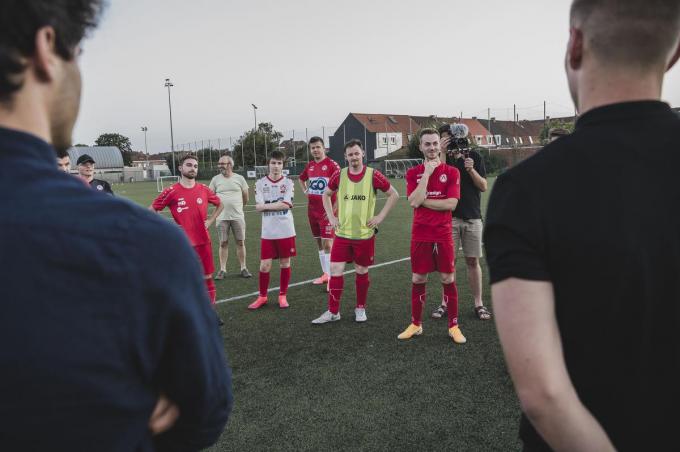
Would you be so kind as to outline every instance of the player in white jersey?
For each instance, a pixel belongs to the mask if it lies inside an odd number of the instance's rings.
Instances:
[[[327,284],[329,280],[330,268],[330,255],[334,234],[334,229],[329,222],[321,200],[331,178],[335,173],[340,171],[340,166],[333,160],[326,156],[324,142],[321,137],[315,136],[310,139],[308,144],[313,160],[308,163],[299,177],[300,184],[307,195],[308,201],[308,219],[313,236],[316,240],[319,252],[319,258],[322,270],[322,275],[313,281],[313,284]],[[335,194],[331,200],[334,207],[336,204]]]
[[[262,213],[261,252],[259,279],[259,297],[247,307],[252,310],[258,309],[267,303],[267,298],[272,260],[279,259],[280,269],[280,290],[278,299],[280,309],[289,307],[286,297],[287,290],[291,274],[290,263],[291,257],[296,255],[294,222],[292,214],[294,185],[290,179],[283,175],[284,154],[279,151],[273,151],[268,158],[269,174],[256,182],[255,188],[256,210]]]

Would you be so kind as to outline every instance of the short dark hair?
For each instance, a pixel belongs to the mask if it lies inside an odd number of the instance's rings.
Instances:
[[[363,143],[358,139],[351,139],[344,144],[344,151],[354,146],[359,146],[360,149],[364,150]]]
[[[430,134],[436,134],[437,136],[441,136],[441,132],[436,129],[432,128],[424,128],[420,130],[418,134],[418,138],[421,139],[423,135]],[[447,133],[449,131],[448,127],[447,129]]]
[[[282,151],[276,150],[275,150],[270,153],[268,158],[267,163],[270,163],[272,159],[273,160],[279,160],[283,162],[285,162],[285,155]]]
[[[450,135],[450,128],[451,128],[450,124],[444,124],[438,127],[438,131],[440,136],[440,138],[443,133],[449,133]]]
[[[570,16],[572,25],[584,30],[584,36],[597,59],[603,63],[615,66],[635,67],[643,69],[650,69],[664,61],[677,39],[680,28],[680,1],[674,0],[574,0],[571,6]]]
[[[189,153],[185,155],[179,160],[179,166],[182,166],[185,161],[191,159],[193,159],[197,161],[197,164],[199,161],[196,155]]]
[[[314,143],[320,142],[324,147],[325,145],[324,141],[321,137],[317,136],[314,136],[309,139],[309,143],[310,145]]]
[[[0,102],[6,103],[11,101],[12,95],[22,87],[23,81],[20,75],[26,67],[21,60],[34,54],[36,34],[41,27],[50,26],[55,29],[55,51],[62,59],[69,61],[74,58],[76,49],[89,30],[95,28],[104,7],[105,0],[1,0],[0,5],[0,63]]]

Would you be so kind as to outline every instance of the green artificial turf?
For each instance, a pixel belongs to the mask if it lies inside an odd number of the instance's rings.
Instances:
[[[505,366],[493,321],[478,321],[474,315],[462,251],[457,258],[460,325],[469,342],[458,346],[447,337],[446,319],[434,320],[428,317],[440,301],[441,287],[437,274],[430,275],[423,335],[403,343],[395,338],[410,322],[410,264],[407,260],[371,269],[366,324],[354,323],[354,274],[345,275],[345,288],[341,304],[341,321],[315,326],[309,322],[327,309],[327,296],[319,286],[305,284],[288,289],[289,310],[280,310],[276,303],[277,292],[269,292],[270,304],[254,313],[245,308],[255,297],[235,298],[258,291],[260,216],[252,205],[254,181],[250,181],[251,201],[246,208],[248,267],[255,277],[241,279],[234,246],[231,242],[227,278],[217,282],[218,311],[226,324],[222,329],[226,353],[233,371],[235,407],[226,429],[212,451],[423,450],[507,451],[520,449],[517,433],[519,407]],[[376,265],[408,257],[412,210],[402,197],[381,227],[376,241]],[[291,284],[320,276],[318,250],[308,227],[305,200],[296,186],[297,207],[293,210],[297,234],[298,256],[293,259]],[[147,207],[156,194],[155,182],[115,185],[115,192]],[[487,268],[483,262],[485,305],[490,305]],[[279,286],[278,265],[273,265],[270,287]],[[403,178],[391,181],[402,196],[406,195]],[[213,228],[213,250],[217,269],[217,238]]]

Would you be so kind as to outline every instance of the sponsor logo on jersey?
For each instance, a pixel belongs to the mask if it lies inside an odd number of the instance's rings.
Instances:
[[[368,198],[364,195],[350,195],[352,196],[345,195],[344,198],[344,200],[351,200],[364,201]]]
[[[309,185],[309,191],[314,194],[323,194],[328,184],[328,182],[326,178],[314,178],[316,179],[312,179]]]
[[[101,185],[97,185],[96,188],[97,190],[101,191],[105,188]]]
[[[286,193],[287,189],[288,188],[284,185],[283,184],[280,188],[280,192],[283,194]]]
[[[445,174],[441,174],[443,175],[440,175],[439,179],[441,183],[445,183],[448,179],[447,180],[447,175]]]

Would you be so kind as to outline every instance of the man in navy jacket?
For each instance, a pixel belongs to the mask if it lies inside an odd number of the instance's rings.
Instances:
[[[232,406],[230,375],[216,318],[205,291],[200,265],[181,230],[169,222],[124,200],[100,195],[56,168],[55,157],[65,155],[79,107],[80,77],[78,66],[79,43],[87,31],[94,27],[102,9],[98,0],[8,0],[0,3],[0,130],[0,285],[2,289],[0,330],[0,450],[67,450],[71,451],[196,450],[212,445],[222,432]]]

